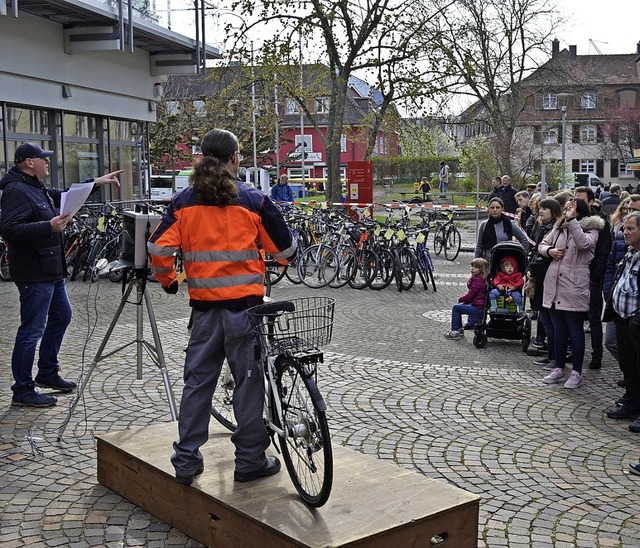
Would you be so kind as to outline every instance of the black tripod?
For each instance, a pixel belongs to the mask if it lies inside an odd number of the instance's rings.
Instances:
[[[135,343],[137,347],[137,379],[142,379],[142,350],[146,350],[149,355],[160,370],[162,375],[172,420],[177,421],[176,405],[168,374],[151,300],[146,287],[147,280],[146,275],[146,269],[135,269],[131,267],[125,270],[123,280],[123,290],[127,279],[130,280],[123,293],[120,304],[114,316],[102,342],[79,388],[66,417],[59,430],[58,441],[60,441],[75,409],[81,398],[95,368],[99,362]],[[135,304],[137,308],[136,313],[137,326],[136,339],[127,343],[108,353],[103,355],[104,350],[124,308],[134,288],[136,289],[136,299]],[[154,341],[153,346],[143,338],[143,302],[146,306]]]

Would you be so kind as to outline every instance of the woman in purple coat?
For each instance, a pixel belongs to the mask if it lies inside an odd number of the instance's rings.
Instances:
[[[590,296],[589,289],[589,264],[593,258],[599,230],[604,226],[604,221],[598,216],[590,216],[589,206],[582,200],[573,199],[566,202],[563,216],[553,229],[538,246],[539,255],[552,259],[544,280],[543,306],[548,309],[555,333],[555,366],[542,381],[547,384],[564,382],[566,353],[570,342],[573,358],[573,369],[563,387],[572,389],[580,386],[585,347],[585,337],[583,327],[583,322],[589,309]]]

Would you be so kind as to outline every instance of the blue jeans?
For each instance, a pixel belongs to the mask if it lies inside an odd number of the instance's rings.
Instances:
[[[586,316],[586,312],[563,311],[552,308],[549,311],[552,323],[555,330],[555,355],[556,367],[563,368],[565,367],[567,349],[570,343],[573,359],[572,363],[574,372],[575,371],[581,374],[585,351],[585,344],[584,321]]]
[[[546,334],[548,350],[547,355],[548,360],[555,360],[555,334],[550,314],[548,309],[541,307],[538,313],[538,321],[543,327]]]
[[[21,323],[17,331],[12,357],[12,372],[15,382],[11,389],[17,395],[33,390],[35,384],[32,377],[32,372],[37,344],[40,341],[38,365],[38,375],[42,378],[50,378],[59,372],[58,354],[67,327],[71,320],[72,312],[67,293],[64,279],[51,282],[29,283],[16,283],[20,296],[20,311]]]
[[[452,307],[451,326],[451,330],[458,330],[462,329],[462,315],[468,315],[468,321],[469,325],[474,325],[482,318],[483,312],[483,308],[479,308],[468,304],[457,303]]]
[[[447,190],[447,183],[443,181],[439,181],[439,190],[441,194],[445,194]]]
[[[508,295],[512,296],[514,301],[518,307],[522,307],[523,300],[522,295],[519,291],[514,291],[510,292],[502,291],[496,288],[495,288],[490,291],[490,299],[494,300],[495,299],[502,295],[506,298]]]

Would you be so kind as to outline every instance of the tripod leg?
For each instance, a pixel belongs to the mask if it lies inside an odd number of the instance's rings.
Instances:
[[[176,409],[176,405],[174,396],[169,377],[165,359],[157,326],[156,320],[150,297],[146,288],[144,289],[144,298],[146,305],[154,341],[158,364],[160,370],[162,375],[170,410],[171,420],[176,421],[178,416]]]
[[[65,430],[71,418],[76,407],[80,400],[95,368],[102,358],[102,354],[118,321],[124,307],[133,288],[133,282],[131,282],[128,287],[122,298],[119,306],[92,362],[73,400],[69,411],[58,432],[57,440],[60,441]]]

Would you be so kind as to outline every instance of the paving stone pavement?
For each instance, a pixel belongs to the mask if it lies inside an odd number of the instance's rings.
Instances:
[[[448,328],[450,306],[464,290],[471,254],[464,252],[452,263],[436,258],[438,292],[424,291],[421,286],[400,294],[392,287],[382,291],[343,289],[312,290],[284,281],[274,287],[274,298],[293,298],[317,293],[337,298],[335,333],[321,370],[320,387],[327,401],[333,441],[463,489],[481,496],[478,546],[640,547],[640,479],[626,472],[627,464],[640,458],[640,435],[628,432],[627,423],[609,420],[604,413],[622,393],[615,383],[621,373],[608,353],[601,371],[585,370],[583,385],[574,391],[542,384],[543,370],[533,365],[517,341],[490,340],[485,349],[475,349],[469,335],[459,341],[447,341],[441,336]],[[200,546],[196,542],[97,483],[95,434],[134,428],[171,420],[160,371],[145,355],[142,379],[136,379],[136,347],[132,344],[104,360],[96,368],[60,442],[57,438],[73,396],[60,394],[57,407],[43,410],[11,407],[11,350],[18,320],[18,293],[13,283],[0,284],[1,318],[0,395],[5,403],[0,410],[0,544],[3,548],[73,546]],[[121,285],[102,280],[95,284],[69,281],[68,288],[75,314],[60,355],[65,377],[76,380],[86,373],[121,299]],[[187,340],[188,298],[184,289],[174,296],[165,295],[156,283],[148,285],[176,399],[180,399],[183,352]],[[127,305],[109,342],[108,351],[135,340],[135,306]],[[464,245],[471,246],[474,222],[463,223]],[[145,338],[151,341],[151,332],[145,320]]]

